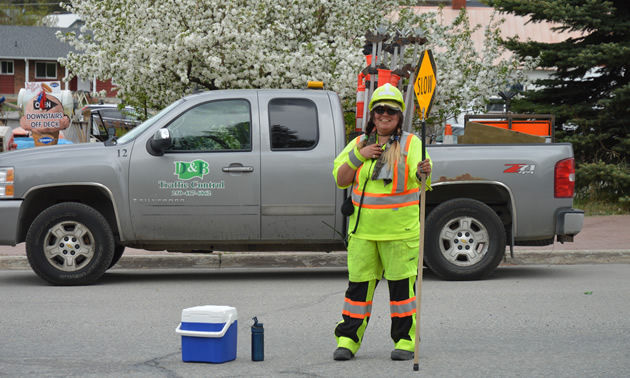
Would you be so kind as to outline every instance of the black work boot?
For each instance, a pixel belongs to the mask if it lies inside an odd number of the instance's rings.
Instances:
[[[345,361],[349,360],[354,357],[354,355],[349,349],[342,347],[338,347],[335,351],[333,355],[334,360],[341,361]]]
[[[399,361],[410,360],[414,358],[414,352],[412,351],[403,350],[399,349],[396,349],[391,352],[391,359],[397,361]]]

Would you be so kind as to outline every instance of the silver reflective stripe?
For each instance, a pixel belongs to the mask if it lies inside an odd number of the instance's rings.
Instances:
[[[372,308],[372,304],[360,305],[354,305],[350,303],[346,302],[344,302],[343,309],[343,311],[350,314],[354,314],[362,316],[366,316],[370,314]]]
[[[397,183],[396,192],[399,193],[403,192],[407,190],[405,185],[406,175],[406,170],[407,162],[406,160],[408,152],[406,149],[408,138],[412,135],[406,132],[403,132],[400,142],[401,150],[403,157],[402,161],[398,164],[397,175]]]
[[[412,312],[413,313],[416,308],[416,304],[415,301],[411,301],[405,304],[391,305],[390,306],[390,311],[393,317],[394,316],[410,316]]]
[[[393,205],[411,203],[409,202],[419,203],[419,192],[411,192],[411,193],[400,195],[391,195],[387,194],[383,196],[378,197],[364,196],[363,205],[367,206],[372,205]],[[356,195],[353,191],[353,201]],[[357,197],[360,198],[360,196]]]
[[[353,190],[351,194],[352,201],[357,205],[360,203],[361,195],[360,193],[358,194]]]
[[[374,193],[380,195],[376,197],[365,195],[363,201],[363,205],[368,206],[377,206],[381,205],[392,208],[399,204],[408,204],[419,203],[419,191],[416,191],[404,194],[407,190],[405,183],[406,181],[406,168],[407,164],[406,159],[408,153],[405,149],[407,146],[408,138],[414,137],[413,135],[404,131],[400,141],[401,145],[401,152],[403,155],[403,160],[397,166],[397,182],[395,194],[389,193]],[[354,203],[358,206],[361,199],[361,192],[358,190],[353,190],[351,196]],[[358,184],[354,186],[358,189]]]
[[[355,150],[353,147],[353,149],[349,151],[348,156],[351,163],[356,167],[360,167],[363,163],[355,154]]]

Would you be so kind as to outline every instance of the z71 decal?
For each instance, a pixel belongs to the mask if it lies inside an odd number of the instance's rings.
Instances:
[[[535,166],[536,165],[530,164],[505,164],[505,166],[509,168],[505,169],[503,173],[508,173],[529,174],[534,174]]]

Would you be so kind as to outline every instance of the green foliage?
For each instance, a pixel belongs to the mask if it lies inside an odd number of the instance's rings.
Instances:
[[[349,135],[355,131],[356,119],[356,113],[355,111],[352,107],[350,111],[345,111],[344,114],[344,121],[346,133],[346,140],[349,141]]]
[[[224,126],[212,131],[204,131],[204,136],[195,135],[179,137],[174,138],[173,149],[177,150],[196,151],[209,151],[251,149],[250,134],[250,129],[249,122],[242,122],[231,126]]]
[[[554,73],[533,83],[540,89],[526,92],[523,100],[513,102],[512,108],[515,112],[532,113],[550,113],[555,115],[558,141],[572,143],[576,159],[578,197],[626,203],[630,202],[630,171],[628,164],[630,157],[630,4],[625,0],[598,1],[594,0],[548,0],[538,1],[508,0],[491,0],[487,2],[502,11],[530,18],[531,22],[548,21],[558,23],[556,30],[566,30],[580,33],[564,41],[556,43],[543,43],[528,41],[521,41],[516,37],[503,43],[523,59],[528,56],[539,58],[541,67],[551,69]]]
[[[0,10],[0,24],[5,25],[41,26],[43,25],[43,18],[47,15],[62,9],[58,3],[51,2],[48,0],[10,0],[3,3]]]
[[[587,200],[591,200],[604,202],[624,204],[630,211],[630,178],[630,167],[625,164],[608,164],[602,161],[594,163],[585,163],[581,164],[576,171],[576,198]]]
[[[609,202],[590,199],[582,199],[576,198],[574,201],[574,207],[579,209],[584,210],[586,216],[594,216],[611,215],[626,214],[630,213],[630,203],[626,201],[627,202],[615,202],[613,203]]]

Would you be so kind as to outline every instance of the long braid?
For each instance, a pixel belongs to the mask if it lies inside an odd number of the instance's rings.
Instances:
[[[384,153],[384,160],[386,164],[389,169],[393,169],[394,165],[398,160],[399,164],[402,160],[400,152],[401,151],[400,140],[402,136],[402,131],[403,117],[401,113],[399,116],[399,123],[398,123],[394,133],[394,141]]]
[[[374,112],[370,111],[370,115],[368,123],[366,127],[365,138],[362,138],[358,145],[359,146],[359,150],[366,146],[368,142],[368,140],[375,128],[375,125],[373,121],[373,113]]]

